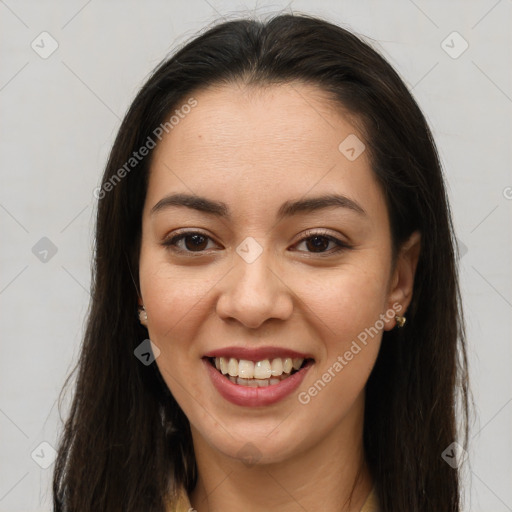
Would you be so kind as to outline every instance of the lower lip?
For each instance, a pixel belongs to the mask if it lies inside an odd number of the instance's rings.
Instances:
[[[307,364],[298,371],[283,380],[278,384],[271,385],[263,387],[251,387],[235,384],[213,367],[208,358],[206,358],[202,360],[206,367],[213,384],[219,393],[227,400],[236,405],[253,407],[270,405],[278,402],[296,390],[303,380],[307,372],[312,365],[312,361],[308,361]]]

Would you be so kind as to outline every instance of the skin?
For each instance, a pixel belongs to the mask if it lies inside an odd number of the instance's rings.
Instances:
[[[362,133],[315,86],[297,83],[259,88],[233,84],[205,89],[194,95],[199,104],[166,135],[154,151],[144,211],[140,264],[140,303],[146,307],[149,336],[161,351],[156,361],[166,383],[190,421],[198,469],[198,484],[189,498],[196,511],[265,511],[278,507],[281,512],[316,509],[321,502],[323,511],[359,511],[374,484],[365,463],[362,442],[365,385],[378,355],[382,331],[368,341],[367,345],[307,404],[300,404],[297,394],[308,390],[350,347],[364,329],[374,325],[379,316],[399,304],[403,315],[410,302],[420,243],[419,233],[414,233],[402,249],[393,267],[390,229],[385,199],[370,167],[366,150],[352,162],[338,150],[339,143],[352,133],[364,141]],[[213,386],[201,360],[206,351],[231,346],[278,346],[312,354],[315,361],[298,390],[276,404],[258,408],[242,407],[226,401]],[[301,214],[276,222],[276,213],[283,202],[333,192],[345,195],[364,209],[364,216],[347,208],[332,208]],[[151,213],[152,207],[169,193],[190,193],[226,203],[233,218],[222,219],[179,205]],[[184,227],[208,236],[198,253],[190,237],[178,242],[182,255],[161,244]],[[324,231],[351,246],[335,254],[333,242],[318,249],[303,237],[308,229]],[[248,264],[235,250],[248,237],[254,238],[264,250],[254,262]],[[245,464],[239,451],[250,442],[258,454],[254,465]],[[360,467],[361,471],[350,504],[346,503]],[[395,318],[386,318],[384,330],[395,328]]]

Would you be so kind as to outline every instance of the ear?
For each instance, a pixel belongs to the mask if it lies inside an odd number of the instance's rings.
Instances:
[[[143,326],[147,327],[147,312],[145,311],[142,299],[139,296],[138,303],[138,313],[140,322]]]
[[[419,231],[415,231],[403,245],[399,250],[390,283],[388,298],[387,309],[396,311],[396,315],[404,315],[412,299],[415,274],[420,252],[421,244],[421,235]],[[386,316],[385,330],[390,330],[395,327],[396,321],[394,317],[390,319]]]

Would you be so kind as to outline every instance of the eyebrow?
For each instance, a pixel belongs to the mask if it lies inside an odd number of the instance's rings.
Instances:
[[[345,196],[337,194],[327,194],[283,203],[279,209],[277,215],[278,220],[303,213],[311,212],[334,207],[347,209],[364,216],[366,212],[360,205],[353,200]],[[163,198],[151,208],[151,215],[169,208],[178,206],[185,207],[218,217],[227,219],[231,219],[229,208],[225,203],[194,195],[180,193],[170,195]]]

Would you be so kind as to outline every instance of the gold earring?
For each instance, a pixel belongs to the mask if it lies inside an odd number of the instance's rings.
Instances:
[[[403,328],[406,323],[406,318],[407,317],[403,316],[396,315],[395,318],[398,328]]]
[[[139,317],[140,322],[142,323],[146,322],[148,318],[147,313],[145,309],[144,305],[138,307],[138,311]]]

